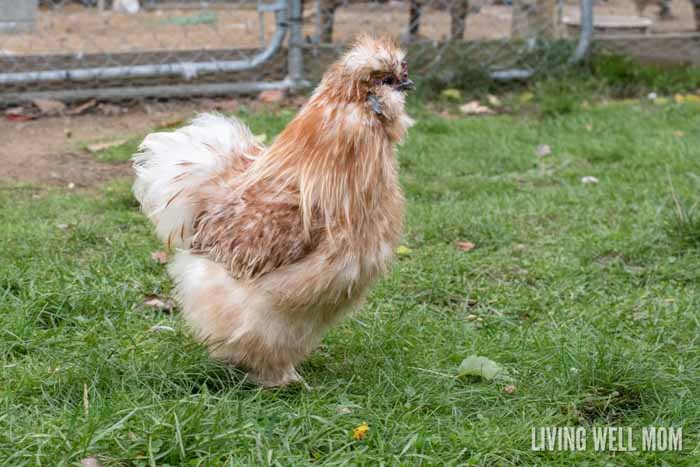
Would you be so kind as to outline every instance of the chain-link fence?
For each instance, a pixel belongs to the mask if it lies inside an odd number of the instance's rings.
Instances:
[[[647,53],[667,47],[683,61],[697,60],[700,46],[695,30],[700,22],[700,0],[605,0],[592,5],[592,0],[377,0],[371,2],[348,0],[220,0],[216,1],[170,0],[0,0],[0,103],[12,103],[39,98],[58,98],[65,100],[154,96],[185,96],[257,92],[261,90],[300,87],[316,79],[331,59],[361,31],[398,37],[409,51],[413,73],[423,77],[439,74],[446,81],[468,77],[475,71],[495,79],[521,78],[581,59],[588,51],[593,31],[596,40],[613,49]]]

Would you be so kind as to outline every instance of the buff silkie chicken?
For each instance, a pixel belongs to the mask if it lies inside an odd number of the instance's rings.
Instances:
[[[212,356],[248,372],[252,380],[263,386],[278,386],[303,381],[296,368],[332,325],[363,301],[369,286],[387,270],[402,232],[404,199],[398,182],[395,148],[413,122],[404,110],[405,92],[412,87],[403,53],[392,41],[363,37],[327,71],[305,106],[268,148],[261,145],[242,122],[217,115],[202,114],[181,130],[149,134],[133,159],[136,177],[133,189],[143,211],[154,224],[159,238],[176,252],[168,268],[185,319]]]

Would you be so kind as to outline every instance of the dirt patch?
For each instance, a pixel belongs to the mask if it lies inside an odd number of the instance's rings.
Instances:
[[[125,112],[118,115],[101,115],[94,113],[76,116],[45,117],[26,122],[13,122],[0,117],[0,182],[27,182],[53,186],[67,186],[72,183],[76,188],[93,186],[114,178],[131,176],[131,169],[128,163],[103,163],[96,161],[94,156],[81,148],[86,143],[141,135],[170,122],[189,118],[203,108],[201,102],[187,101],[151,104],[143,104],[124,108]]]

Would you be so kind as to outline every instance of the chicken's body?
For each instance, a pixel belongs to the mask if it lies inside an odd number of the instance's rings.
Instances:
[[[365,38],[327,72],[312,98],[269,148],[263,148],[241,122],[214,115],[199,116],[191,125],[175,132],[148,135],[134,161],[137,174],[134,190],[144,210],[156,226],[160,239],[178,251],[169,267],[183,313],[199,339],[205,342],[213,356],[245,369],[262,385],[281,385],[300,379],[295,369],[329,327],[362,300],[370,284],[387,270],[402,231],[403,199],[398,182],[394,145],[402,138],[411,121],[404,111],[403,88],[370,81],[378,69],[401,76],[402,84],[410,83],[402,67],[403,53],[390,44]]]

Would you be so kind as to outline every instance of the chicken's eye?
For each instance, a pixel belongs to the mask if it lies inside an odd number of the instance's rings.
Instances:
[[[382,84],[389,85],[394,85],[396,82],[395,76],[389,75],[382,80]]]

